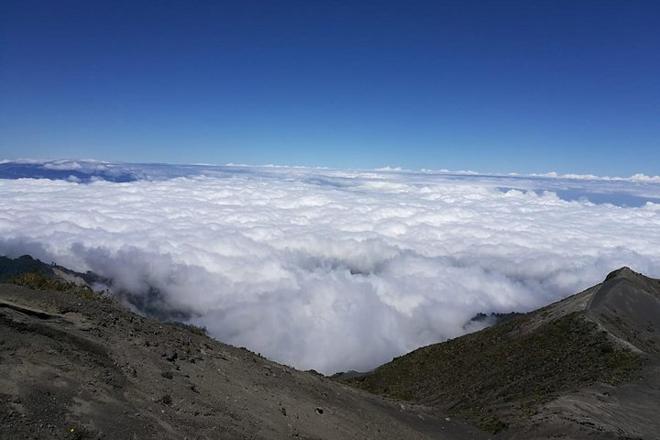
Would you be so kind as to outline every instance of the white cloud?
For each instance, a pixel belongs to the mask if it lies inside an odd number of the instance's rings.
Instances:
[[[150,285],[163,291],[163,306],[192,312],[193,321],[207,327],[213,336],[303,369],[313,368],[327,373],[347,369],[367,370],[416,347],[461,334],[466,321],[477,312],[529,310],[600,281],[608,271],[626,264],[651,275],[660,276],[660,210],[652,202],[636,209],[561,199],[555,192],[543,191],[538,181],[516,178],[461,177],[390,171],[339,171],[285,167],[264,169],[219,167],[212,174],[181,177],[123,183],[96,181],[89,184],[44,180],[0,180],[0,252],[15,255],[25,252],[80,270],[89,269],[117,280],[118,286],[141,293]],[[584,190],[632,191],[630,184],[606,182]],[[633,188],[650,197],[660,197],[660,187],[650,182]],[[140,173],[185,175],[184,171],[160,169]]]

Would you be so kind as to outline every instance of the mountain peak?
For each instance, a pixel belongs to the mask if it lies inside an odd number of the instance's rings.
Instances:
[[[638,276],[639,274],[631,269],[629,266],[624,266],[611,272],[606,276],[605,281],[609,281],[616,278],[633,278]]]

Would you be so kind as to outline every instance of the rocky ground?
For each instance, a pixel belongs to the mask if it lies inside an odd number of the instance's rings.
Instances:
[[[29,258],[18,262],[32,272],[16,270],[3,279],[21,285],[0,283],[0,439],[403,439],[483,439],[488,437],[481,432],[425,406],[398,402],[376,396],[309,372],[303,372],[275,363],[247,350],[226,345],[207,337],[201,329],[158,321],[134,314],[112,299],[100,296],[85,287],[82,278],[68,272],[66,279],[58,275],[60,268],[35,263]],[[0,264],[5,270],[16,269],[15,261],[4,259]]]

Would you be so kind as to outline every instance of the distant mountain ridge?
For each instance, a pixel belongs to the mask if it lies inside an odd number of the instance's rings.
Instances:
[[[74,271],[54,263],[48,264],[43,262],[28,255],[24,255],[17,258],[11,258],[0,255],[0,283],[12,282],[16,284],[27,283],[29,278],[35,283],[38,279],[43,283],[61,283],[65,285],[68,283],[80,286],[85,286],[91,289],[98,287],[103,284],[109,284],[110,280],[105,279],[91,272],[83,273]]]
[[[66,180],[87,183],[96,180],[104,180],[114,182],[129,182],[137,180],[139,177],[133,173],[102,162],[88,161],[54,161],[48,162],[26,161],[22,162],[18,161],[16,162],[0,162],[0,179],[14,179],[29,178],[59,180]]]

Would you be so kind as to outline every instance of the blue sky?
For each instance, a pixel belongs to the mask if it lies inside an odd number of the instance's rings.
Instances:
[[[23,1],[4,1],[0,7],[0,157],[5,158],[90,158],[136,162],[273,163],[367,168],[388,165],[415,168],[473,169],[485,172],[539,172],[550,171],[623,175],[635,173],[660,174],[660,5],[650,1],[517,1],[349,2],[332,1],[140,2]]]

